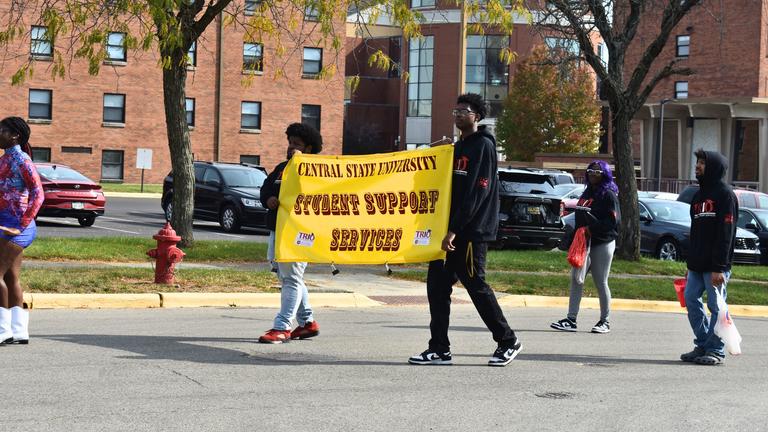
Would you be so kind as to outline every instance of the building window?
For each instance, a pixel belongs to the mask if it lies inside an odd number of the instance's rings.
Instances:
[[[316,6],[311,4],[308,4],[307,6],[306,4],[304,18],[307,21],[319,21],[319,12]]]
[[[189,127],[195,127],[195,98],[186,98],[185,100],[186,120]]]
[[[675,99],[687,99],[688,97],[688,82],[686,81],[678,81],[676,82],[675,83]]]
[[[411,7],[415,8],[430,7],[434,7],[435,5],[435,0],[411,0]]]
[[[565,38],[549,37],[545,37],[545,44],[549,50],[561,53],[577,56],[580,54],[580,49],[577,41],[572,39]]]
[[[90,147],[76,147],[64,146],[61,150],[62,153],[88,154],[92,154],[92,148]]]
[[[29,119],[35,119],[52,120],[52,90],[29,89]]]
[[[241,155],[240,158],[240,163],[244,163],[256,165],[260,165],[260,155]]]
[[[258,9],[260,4],[261,4],[261,0],[245,0],[244,10],[244,14],[247,15],[254,15]]]
[[[193,41],[187,54],[187,65],[192,67],[196,66],[196,41]]]
[[[690,35],[684,35],[682,36],[677,36],[676,53],[676,57],[689,57],[690,41]]]
[[[103,103],[103,121],[109,123],[125,123],[125,94],[104,94]]]
[[[104,150],[102,153],[102,157],[101,180],[123,180],[123,161],[124,151],[108,150]]]
[[[244,43],[243,48],[243,70],[248,71],[263,71],[263,45],[259,43]]]
[[[243,101],[241,104],[241,129],[257,130],[261,130],[261,102],[253,102]]]
[[[33,162],[51,162],[51,149],[44,147],[33,147],[32,150],[32,158]]]
[[[35,57],[52,57],[52,46],[47,34],[47,27],[41,26],[32,26],[31,35],[31,55]]]
[[[509,47],[509,40],[507,36],[480,35],[471,35],[467,37],[466,60],[466,92],[481,94],[489,106],[488,117],[494,118],[499,116],[503,108],[503,102],[509,92],[509,66],[501,58],[502,50]]]
[[[124,62],[127,60],[125,42],[125,33],[116,32],[112,32],[108,34],[107,45],[107,59],[111,61],[120,61]]]
[[[302,105],[301,112],[301,122],[304,124],[309,125],[313,127],[318,131],[320,131],[321,123],[321,105]]]
[[[322,49],[318,48],[311,48],[305,47],[303,51],[303,74],[309,76],[315,76],[319,74],[322,68]]]
[[[426,36],[421,39],[411,39],[409,43],[409,57],[408,64],[409,68],[408,87],[408,104],[407,115],[413,117],[431,117],[432,113],[432,92],[433,76],[434,36]]]

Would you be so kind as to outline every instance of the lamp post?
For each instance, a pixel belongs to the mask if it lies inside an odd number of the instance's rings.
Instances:
[[[662,163],[663,157],[663,132],[664,112],[664,108],[665,104],[674,101],[674,99],[662,99],[660,102],[660,117],[659,132],[658,141],[659,145],[658,164],[658,169],[657,190],[661,192]]]

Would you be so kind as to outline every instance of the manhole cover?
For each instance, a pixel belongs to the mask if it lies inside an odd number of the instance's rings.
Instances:
[[[534,395],[541,398],[556,399],[572,399],[576,396],[574,393],[566,392],[548,392],[544,393],[538,393]]]

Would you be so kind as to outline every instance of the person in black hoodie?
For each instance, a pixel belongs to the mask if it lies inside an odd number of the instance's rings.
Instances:
[[[274,321],[272,328],[259,338],[259,342],[276,344],[286,342],[292,339],[306,339],[319,335],[319,328],[308,300],[308,291],[304,281],[304,272],[307,266],[307,262],[278,262],[277,267],[277,272],[281,285],[281,307]],[[286,160],[277,165],[264,182],[260,192],[260,199],[262,203],[268,210],[266,221],[267,227],[270,231],[270,235],[268,247],[268,259],[273,262],[275,255],[275,236],[279,194],[284,168],[295,153],[319,153],[322,148],[322,138],[319,132],[310,126],[299,123],[294,123],[289,125],[286,131],[288,143]],[[291,331],[293,318],[297,320],[299,326]]]
[[[730,276],[739,211],[737,198],[730,187],[724,181],[727,165],[725,157],[718,153],[699,149],[695,152],[696,160],[695,174],[700,186],[691,203],[690,212],[691,217],[690,246],[687,261],[688,270],[685,297],[689,322],[695,336],[693,351],[680,355],[682,361],[706,365],[717,365],[723,362],[725,354],[723,341],[713,333],[718,313],[716,288],[726,298],[726,285]],[[707,304],[711,314],[711,318],[706,317],[701,296],[707,291]]]
[[[499,205],[496,144],[494,137],[478,124],[486,115],[485,103],[480,95],[470,93],[459,96],[453,113],[456,127],[461,131],[460,140],[455,144],[452,192],[448,231],[442,241],[442,249],[447,251],[446,260],[430,261],[427,278],[427,291],[431,317],[430,327],[431,337],[427,350],[409,358],[409,363],[418,365],[439,364],[452,364],[448,334],[452,286],[459,280],[467,290],[480,316],[492,334],[498,346],[488,361],[488,366],[506,366],[517,356],[522,347],[515,334],[508,324],[492,290],[485,280],[485,264],[488,242],[496,239],[498,225]]]
[[[589,251],[583,268],[572,268],[571,277],[569,307],[567,318],[551,323],[550,327],[557,330],[572,332],[577,330],[576,322],[583,291],[585,270],[591,272],[598,294],[601,312],[599,322],[592,328],[591,333],[610,333],[610,303],[611,297],[608,279],[613,258],[620,219],[620,211],[617,196],[618,189],[613,180],[611,169],[605,161],[599,160],[592,162],[586,170],[586,188],[576,205],[575,228],[586,227],[588,237]]]

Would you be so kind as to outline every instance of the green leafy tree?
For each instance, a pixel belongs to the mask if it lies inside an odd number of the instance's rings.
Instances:
[[[680,64],[678,59],[673,59],[653,68],[656,60],[680,21],[696,6],[702,4],[703,0],[551,0],[544,3],[535,1],[537,10],[535,23],[547,37],[553,35],[575,42],[579,48],[579,56],[591,67],[602,84],[602,91],[610,108],[612,129],[613,149],[622,218],[616,252],[619,257],[630,260],[640,260],[640,236],[636,181],[630,131],[630,122],[654,89],[663,80],[674,75],[692,75],[693,70]],[[599,55],[597,45],[601,38],[607,52],[607,60]],[[639,53],[636,63],[629,63],[627,54],[633,49]]]
[[[556,63],[549,61],[553,58],[545,47],[539,47],[518,67],[511,84],[510,93],[504,103],[504,108],[497,122],[496,131],[508,159],[532,161],[536,152],[577,153],[598,151],[600,108],[596,100],[594,77],[576,62]]]

